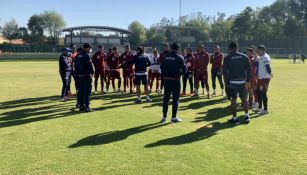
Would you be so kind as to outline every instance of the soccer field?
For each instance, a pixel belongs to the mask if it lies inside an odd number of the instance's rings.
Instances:
[[[134,104],[135,97],[127,95],[92,95],[92,108],[96,111],[91,113],[80,113],[74,108],[75,100],[64,103],[59,102],[61,82],[58,72],[58,61],[0,61],[0,174],[94,174],[117,174],[121,175],[168,174],[184,175],[191,174],[307,174],[307,65],[299,64],[288,64],[288,60],[273,60],[272,65],[274,76],[270,84],[269,97],[269,108],[270,114],[266,116],[259,116],[251,112],[252,121],[249,125],[232,125],[226,121],[231,117],[228,108],[229,102],[224,102],[221,96],[209,100],[202,96],[198,99],[186,97],[180,99],[179,110],[179,115],[184,121],[178,124],[160,125],[162,106],[162,96],[153,95],[154,102],[138,105]],[[243,112],[238,113],[242,116]]]

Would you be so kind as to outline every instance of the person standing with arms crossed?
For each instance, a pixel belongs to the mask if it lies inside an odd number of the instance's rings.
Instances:
[[[179,101],[181,85],[180,82],[180,78],[182,74],[186,72],[186,68],[184,64],[184,57],[179,54],[180,48],[179,44],[175,43],[173,44],[172,45],[172,51],[169,53],[165,55],[165,57],[162,62],[161,65],[162,76],[164,77],[164,85],[165,91],[164,89],[163,110],[163,117],[161,121],[161,123],[166,123],[166,121],[168,110],[168,103],[170,99],[171,94],[173,99],[172,110],[172,117],[171,122],[173,123],[177,123],[182,121],[181,119],[177,117],[177,113]]]

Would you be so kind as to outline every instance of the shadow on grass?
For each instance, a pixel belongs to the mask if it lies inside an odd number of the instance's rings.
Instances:
[[[207,139],[219,133],[218,132],[218,131],[226,129],[234,128],[235,127],[240,125],[235,125],[228,122],[221,123],[219,122],[213,122],[194,131],[193,132],[178,136],[161,140],[150,144],[145,145],[146,148],[151,148],[160,146],[173,145],[178,145],[187,144],[202,140]]]
[[[201,112],[197,114],[204,114],[206,115],[202,117],[198,117],[194,119],[196,120],[192,122],[197,123],[205,121],[212,121],[220,119],[227,116],[228,115],[230,115],[230,112],[229,107],[225,107],[223,108],[220,107],[216,108],[210,109],[206,112]]]
[[[155,123],[151,123],[153,124],[149,124],[131,128],[123,130],[107,132],[90,136],[84,138],[69,146],[67,147],[70,148],[75,148],[83,146],[91,146],[107,144],[116,142],[121,141],[126,139],[130,136],[137,134],[139,134],[146,131],[158,128],[163,126],[167,126],[165,124]]]

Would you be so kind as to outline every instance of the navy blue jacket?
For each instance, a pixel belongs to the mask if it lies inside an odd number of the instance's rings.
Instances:
[[[225,80],[228,85],[229,81],[244,81],[249,82],[251,78],[251,64],[248,57],[244,54],[237,52],[230,54],[224,58],[223,67],[223,73]]]
[[[77,75],[80,75],[89,76],[93,74],[94,74],[94,68],[91,60],[89,54],[83,51],[79,53],[78,54],[75,59],[75,70]]]
[[[125,64],[124,64],[119,67],[124,67],[126,65],[130,64],[134,64],[135,66],[135,73],[146,73],[147,71],[147,67],[151,65],[151,63],[147,55],[143,54],[138,54],[134,56],[133,60],[130,61]]]
[[[163,77],[168,78],[180,79],[181,74],[185,73],[186,72],[186,68],[184,64],[184,57],[177,53],[178,52],[171,52],[165,55],[164,59],[162,61],[161,65],[161,69]]]
[[[72,67],[71,66],[72,62],[71,59],[63,54],[59,57],[59,71],[62,72],[67,72],[71,71]]]

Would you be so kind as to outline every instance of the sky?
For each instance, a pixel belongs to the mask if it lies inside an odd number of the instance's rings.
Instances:
[[[129,24],[133,21],[137,20],[146,27],[150,27],[151,25],[160,21],[164,17],[178,19],[179,15],[179,0],[99,0],[0,0],[0,26],[4,26],[4,23],[14,18],[20,26],[26,26],[29,18],[34,14],[39,14],[47,10],[54,10],[63,16],[66,23],[66,27],[71,27],[87,25],[96,25],[117,27],[127,29]],[[266,6],[271,4],[276,0],[182,0],[182,16],[192,14],[190,13],[202,12],[203,14],[212,16],[217,14],[217,12],[222,12],[229,16],[241,12],[245,7],[250,6],[253,8]]]

